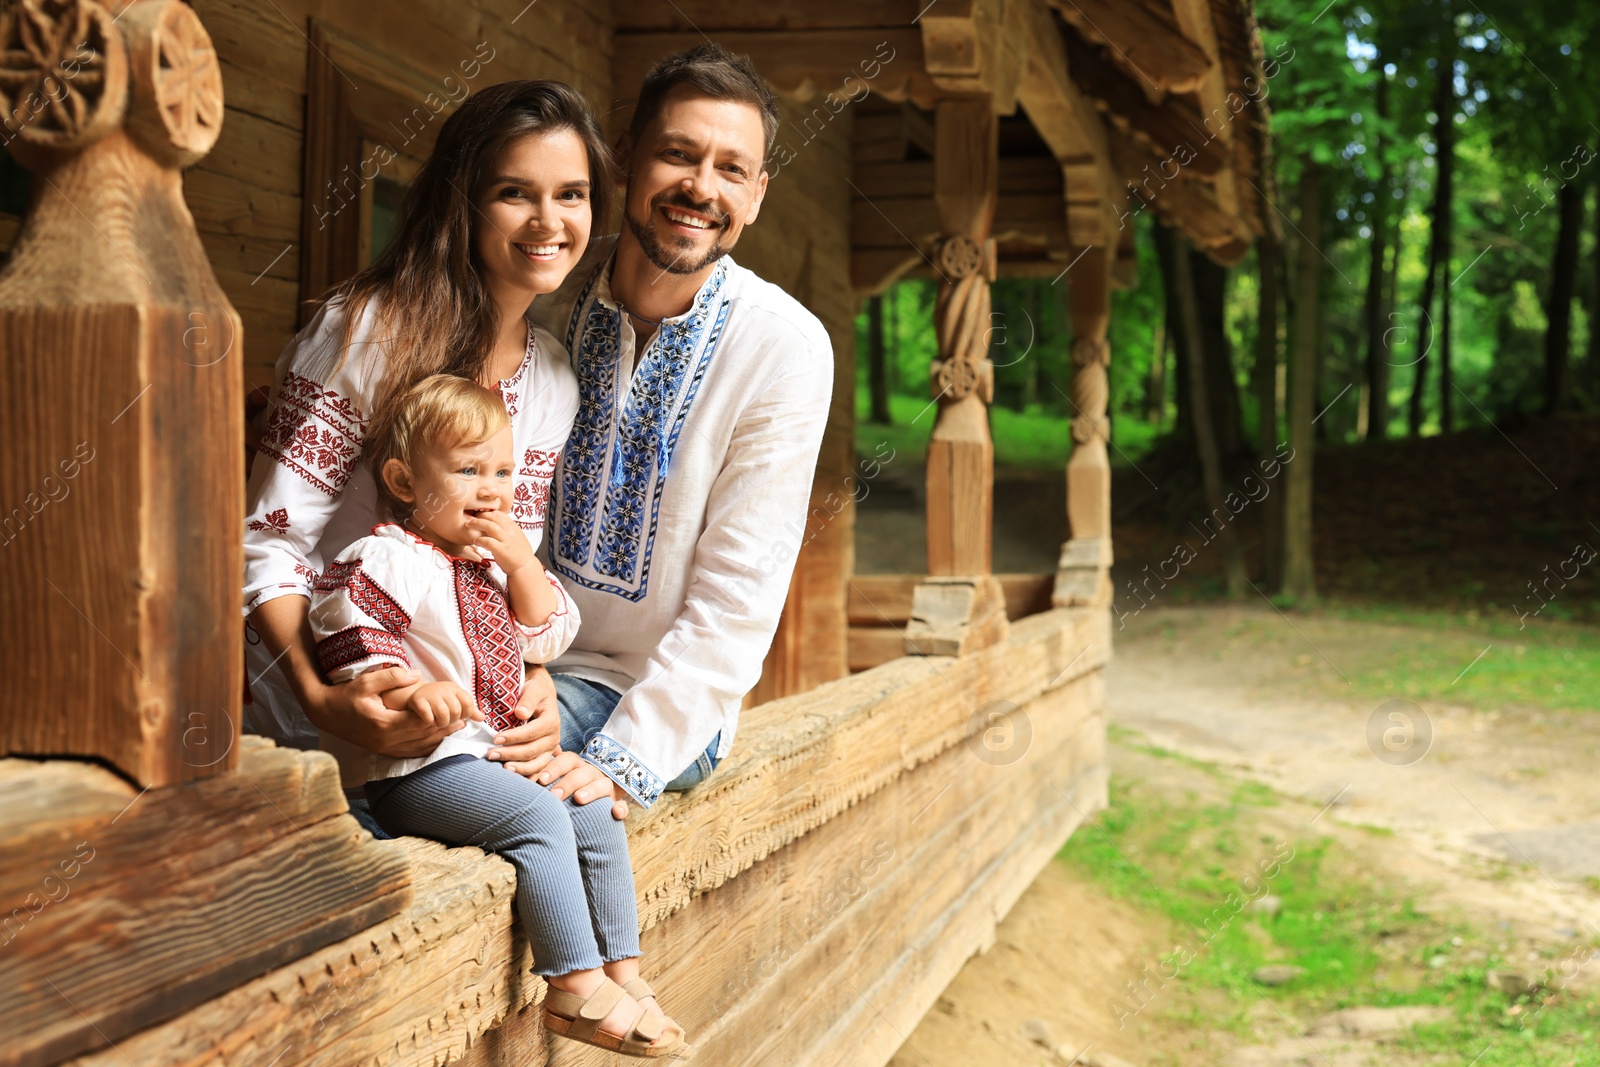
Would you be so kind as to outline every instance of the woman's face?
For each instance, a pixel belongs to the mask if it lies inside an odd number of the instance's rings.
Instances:
[[[554,291],[577,264],[587,244],[592,228],[589,160],[580,137],[570,129],[528,134],[509,142],[493,163],[478,201],[473,234],[474,248],[490,289],[512,289],[534,295]]]

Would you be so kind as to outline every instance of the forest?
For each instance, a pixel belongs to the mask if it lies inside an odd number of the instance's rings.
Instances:
[[[1270,172],[1259,192],[1276,227],[1235,267],[1225,269],[1192,249],[1152,211],[1134,212],[1139,261],[1137,283],[1116,294],[1111,330],[1112,460],[1136,491],[1160,482],[1164,489],[1150,507],[1169,519],[1213,513],[1249,468],[1283,451],[1331,450],[1380,479],[1384,465],[1429,462],[1491,434],[1519,479],[1549,475],[1540,462],[1516,466],[1517,433],[1542,426],[1591,427],[1600,396],[1600,271],[1597,267],[1600,81],[1588,63],[1600,48],[1600,9],[1594,5],[1457,0],[1309,5],[1263,0],[1256,8],[1263,44],[1271,136]],[[997,280],[990,350],[997,380],[992,425],[999,467],[1059,467],[1070,447],[1065,287],[1050,278]],[[871,301],[858,320],[861,435],[913,440],[927,433],[934,284],[913,279]],[[1319,589],[1311,526],[1312,463],[1288,463],[1287,492],[1271,496],[1245,549],[1225,538],[1220,580],[1224,592],[1251,595],[1246,581],[1288,603],[1314,601]],[[1119,491],[1118,525],[1140,521]],[[1393,445],[1440,438],[1421,452]],[[1204,367],[1199,391],[1192,385],[1192,367]]]

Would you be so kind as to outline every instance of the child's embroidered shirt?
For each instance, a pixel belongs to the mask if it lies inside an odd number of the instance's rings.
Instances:
[[[545,663],[567,650],[578,630],[580,613],[555,575],[545,572],[558,602],[557,610],[539,626],[525,626],[514,617],[506,591],[506,576],[492,560],[471,560],[452,556],[391,522],[373,528],[372,534],[349,545],[314,583],[309,616],[321,669],[331,683],[346,682],[372,669],[406,665],[420,671],[425,682],[452,681],[471,693],[484,717],[449,736],[429,756],[399,761],[375,755],[364,773],[370,779],[405,774],[450,755],[465,753],[483,757],[492,746],[495,733],[522,724],[513,711],[524,684],[524,663]],[[334,745],[324,744],[347,761],[350,755]]]

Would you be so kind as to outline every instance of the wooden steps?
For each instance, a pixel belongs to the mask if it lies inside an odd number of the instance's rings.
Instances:
[[[1007,642],[965,658],[911,657],[749,710],[735,753],[699,791],[668,797],[629,823],[649,978],[660,979],[669,1010],[691,1030],[706,1063],[882,1064],[900,1041],[881,1018],[903,1031],[915,1021],[1080,819],[1104,803],[1101,667],[1111,652],[1109,617],[1104,611],[1061,609],[1019,621]],[[414,863],[415,902],[405,912],[74,1063],[84,1067],[384,1065],[545,1063],[535,1011],[543,984],[528,975],[529,949],[511,917],[510,865],[477,852],[408,839],[403,845]],[[1010,708],[1031,741],[999,759],[981,747],[986,710]],[[773,1034],[771,1008],[781,1003],[788,1028]],[[610,1062],[567,1050],[562,1063]]]
[[[375,841],[351,818],[330,756],[276,748],[261,739],[244,736],[236,772],[179,786],[140,791],[104,768],[77,761],[0,759],[0,899],[20,905],[3,921],[7,965],[0,969],[0,1064],[13,1067],[52,1063],[120,1039],[398,914],[411,903],[409,864],[401,847]]]

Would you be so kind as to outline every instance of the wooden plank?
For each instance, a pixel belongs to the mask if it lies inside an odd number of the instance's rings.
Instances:
[[[1201,111],[1190,96],[1174,95],[1153,106],[1143,92],[1095,48],[1069,31],[1064,35],[1069,71],[1074,82],[1121,131],[1144,144],[1159,159],[1172,159],[1178,168],[1198,177],[1214,178],[1229,164],[1229,152],[1206,127]]]
[[[916,27],[905,28],[772,32],[733,32],[720,35],[717,42],[732,51],[749,55],[773,89],[807,100],[838,89],[849,79],[870,81],[872,92],[892,100],[910,99],[929,107],[940,95],[924,70],[922,35]],[[612,66],[613,91],[630,105],[644,74],[660,57],[704,43],[699,33],[617,33]]]
[[[927,249],[940,230],[936,206],[929,198],[875,198],[853,200],[850,210],[853,249],[884,248],[907,248],[910,241]],[[1031,239],[1048,247],[1065,248],[1067,237],[1065,214],[1061,194],[1057,193],[1001,195],[997,202],[991,233],[998,239]]]
[[[1186,34],[1199,44],[1211,64],[1195,90],[1203,117],[1202,126],[1208,137],[1216,142],[1219,152],[1229,164],[1217,173],[1213,189],[1218,202],[1224,212],[1237,218],[1240,214],[1240,196],[1235,175],[1232,168],[1232,145],[1235,135],[1233,116],[1226,103],[1228,88],[1219,56],[1219,51],[1210,0],[1171,0],[1175,18]]]
[[[862,161],[858,154],[852,177],[856,197],[870,200],[932,198],[934,191],[934,163],[930,160],[874,162]],[[1058,201],[1064,192],[1060,166],[1054,159],[1046,157],[1001,157],[999,163],[998,193],[1003,202],[997,207],[997,218],[1004,207],[1004,200],[1013,196],[1054,196]]]
[[[1051,5],[1085,41],[1104,47],[1125,75],[1153,91],[1184,92],[1193,91],[1212,68],[1211,58],[1183,30],[1166,3],[1145,3],[1140,0],[1050,0]]]
[[[897,626],[863,626],[851,625],[848,630],[849,668],[851,672],[858,672],[877,667],[905,655],[904,640],[904,624]]]
[[[272,5],[257,4],[249,0],[196,0],[194,5],[220,56],[226,56],[231,64],[301,93],[305,90],[305,56],[307,45],[304,35],[306,11],[305,0],[275,0]]]
[[[184,176],[184,193],[198,229],[203,232],[239,235],[296,241],[300,234],[301,199],[298,190],[292,195],[273,192],[235,176],[221,173],[201,164],[189,169]]]
[[[848,619],[851,627],[901,626],[909,616],[913,589],[924,579],[921,575],[857,574],[850,577]],[[996,575],[1005,593],[1007,616],[1014,621],[1050,609],[1049,593],[1053,574],[1006,573]]]
[[[811,0],[782,0],[756,5],[740,0],[674,0],[674,4],[663,4],[655,0],[619,0],[612,5],[612,13],[618,33],[655,32],[696,32],[832,30],[878,27],[903,27],[912,25],[922,6],[914,0],[863,0],[846,4],[819,4]]]
[[[782,942],[748,943],[728,933],[747,912],[738,895],[749,885],[770,905],[760,929],[781,933],[785,884],[802,871],[824,869],[794,842],[861,839],[853,810],[871,814],[878,793],[908,818],[937,798],[959,767],[973,781],[967,741],[989,723],[972,712],[999,699],[1027,708],[1044,693],[1095,716],[1100,706],[1099,671],[1110,651],[1109,613],[1056,611],[1017,623],[1007,643],[958,660],[907,659],[750,710],[738,747],[710,781],[690,794],[671,794],[630,824],[630,841],[653,976],[696,953],[720,954],[697,973],[720,988],[742,966],[782,951]],[[526,943],[512,934],[510,866],[478,857],[476,851],[408,841],[416,866],[416,904],[394,920],[246,984],[167,1024],[118,1041],[118,1048],[74,1061],[81,1067],[163,1067],[171,1063],[249,1067],[347,1064],[378,1059],[397,1066],[453,1061],[486,1029],[535,1001],[543,985],[526,977]],[[685,1000],[669,1002],[670,1010],[689,1013],[727,1009],[731,1001],[697,994],[692,983],[670,974]],[[1035,722],[1040,761],[1062,750],[1051,723]],[[961,832],[1002,849],[1006,832],[970,828]],[[997,780],[1028,789],[1034,780],[993,767]],[[1099,762],[1091,743],[1067,744],[1089,765]],[[1088,687],[1088,703],[1051,686]],[[974,811],[1012,810],[1013,805],[967,804]],[[733,809],[754,814],[735,823],[726,817]],[[948,817],[937,807],[927,816],[940,824]]]
[[[396,846],[374,841],[348,814],[335,762],[327,755],[278,749],[262,739],[243,737],[238,772],[176,787],[141,792],[104,769],[76,762],[0,760],[0,899],[27,903],[11,913],[5,926],[9,964],[0,974],[0,1025],[8,1035],[0,1062],[8,1067],[49,1063],[100,1047],[192,1007],[254,977],[398,914],[410,901],[408,862]]]
[[[302,138],[300,129],[276,123],[244,111],[231,110],[227,113],[222,134],[213,151],[207,158],[207,169],[282,195],[296,197],[301,195],[301,160]]]

